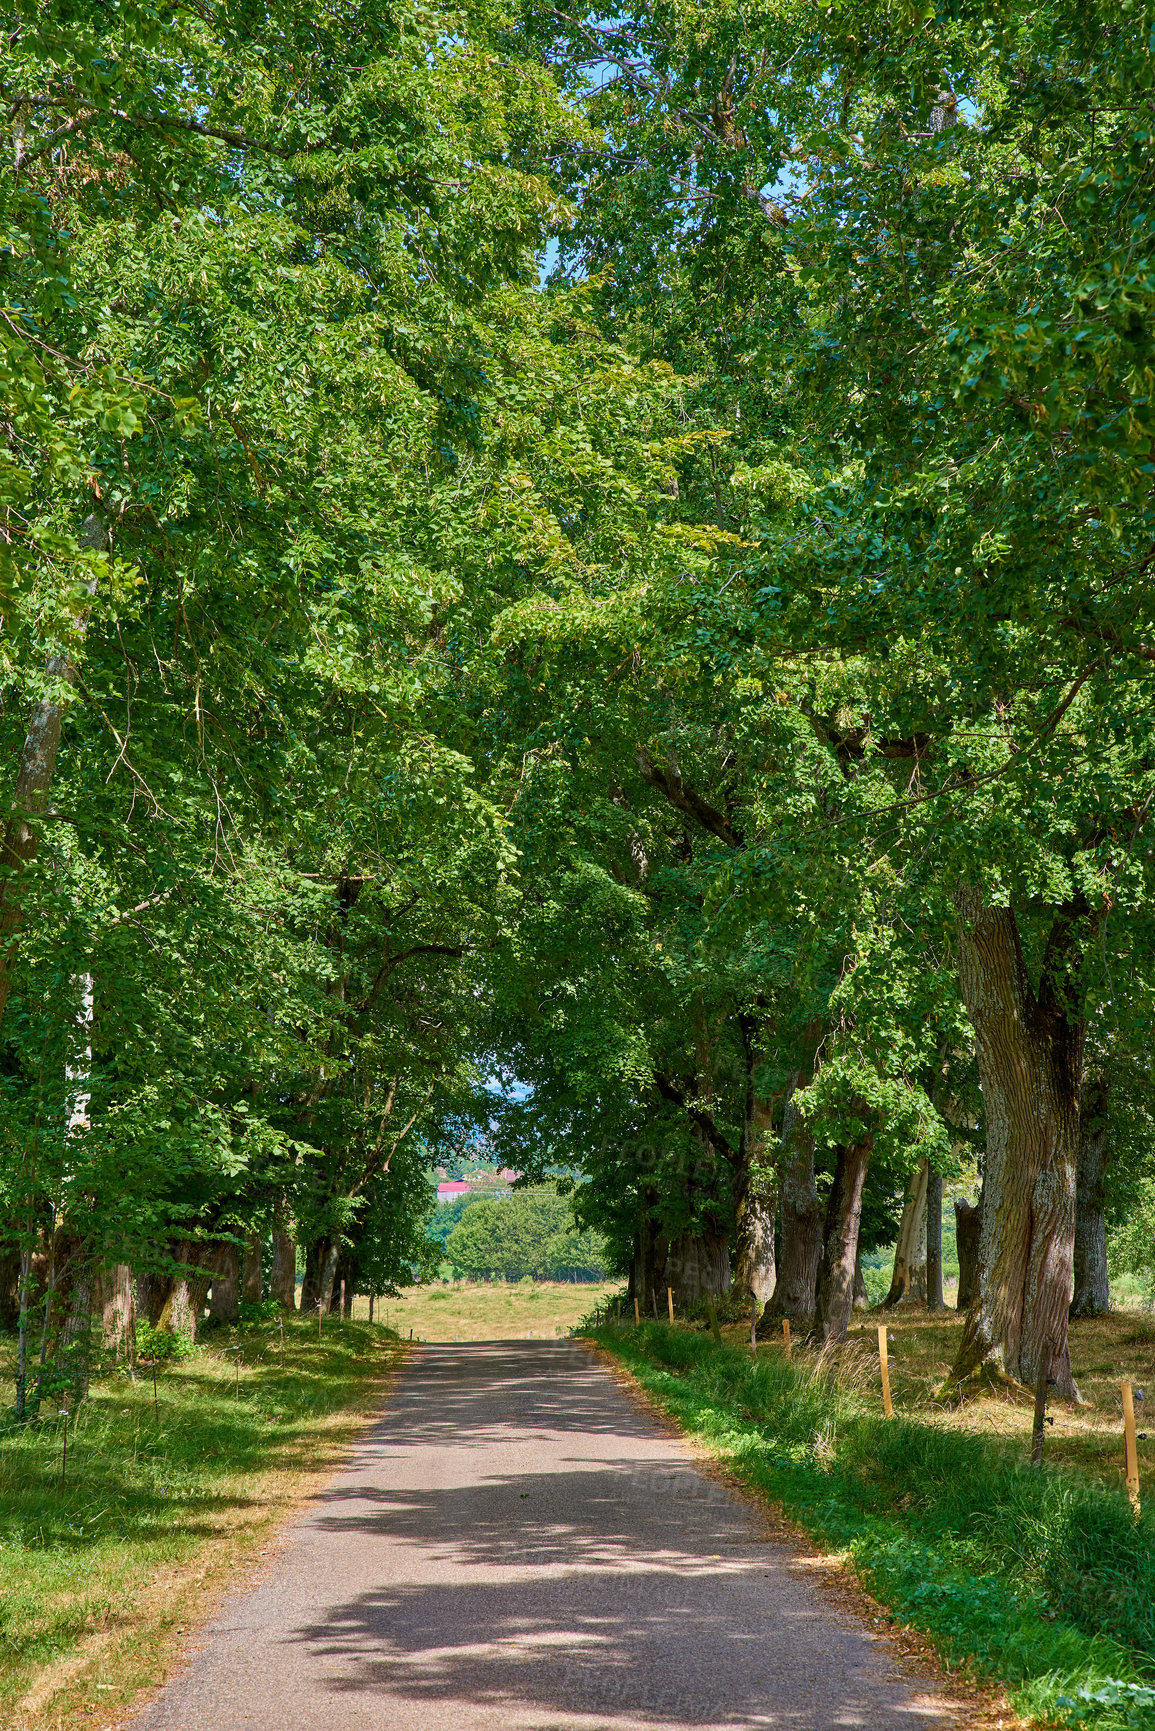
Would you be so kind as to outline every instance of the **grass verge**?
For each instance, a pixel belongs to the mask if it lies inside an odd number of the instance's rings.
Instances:
[[[950,1430],[901,1416],[886,1421],[861,1391],[868,1369],[862,1352],[845,1351],[841,1363],[789,1360],[772,1348],[757,1357],[683,1329],[644,1323],[640,1329],[603,1329],[595,1333],[666,1411],[753,1488],[773,1499],[825,1547],[844,1553],[873,1595],[928,1637],[946,1660],[1001,1682],[1018,1713],[1043,1723],[1117,1731],[1155,1728],[1155,1525],[1147,1514],[1136,1520],[1123,1497],[1072,1472],[1032,1469],[1003,1440]]]
[[[151,1373],[110,1372],[94,1383],[92,1396],[69,1421],[66,1471],[61,1485],[64,1420],[55,1412],[30,1425],[0,1433],[0,1723],[11,1731],[53,1731],[68,1724],[101,1725],[121,1716],[141,1690],[163,1681],[183,1636],[281,1520],[335,1470],[368,1412],[380,1402],[382,1379],[403,1350],[386,1329],[330,1320],[318,1345],[316,1322],[286,1322],[282,1371],[277,1322],[215,1332],[184,1357],[158,1367],[155,1407]],[[234,1348],[240,1346],[239,1400]]]

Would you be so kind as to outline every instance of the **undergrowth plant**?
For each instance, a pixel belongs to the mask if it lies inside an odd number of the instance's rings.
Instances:
[[[19,1700],[33,1687],[56,1715],[51,1668],[63,1662],[62,1688],[73,1688],[70,1655],[93,1629],[111,1630],[120,1645],[106,1655],[116,1701],[128,1702],[134,1687],[150,1681],[149,1643],[181,1613],[175,1591],[156,1610],[147,1609],[151,1584],[196,1560],[198,1569],[211,1572],[233,1537],[261,1529],[276,1505],[267,1475],[309,1471],[338,1461],[350,1424],[393,1360],[397,1338],[393,1330],[333,1321],[319,1343],[311,1322],[294,1318],[284,1329],[285,1364],[282,1371],[279,1328],[270,1323],[219,1333],[213,1344],[163,1337],[181,1343],[176,1355],[157,1365],[155,1400],[152,1368],[141,1363],[158,1344],[144,1327],[138,1330],[138,1375],[112,1368],[93,1380],[92,1397],[68,1415],[66,1463],[64,1414],[46,1405],[37,1420],[0,1431],[0,1723],[9,1725]],[[241,1347],[240,1397],[232,1349]],[[19,1724],[41,1722],[21,1712]]]
[[[1155,1524],[1147,1513],[1134,1518],[1125,1497],[1061,1471],[1033,1469],[999,1439],[944,1430],[900,1416],[888,1421],[868,1401],[869,1366],[861,1353],[789,1361],[777,1353],[757,1358],[694,1333],[645,1323],[638,1329],[606,1329],[598,1335],[672,1415],[725,1458],[739,1476],[780,1504],[823,1545],[846,1554],[869,1589],[901,1618],[926,1633],[945,1658],[1003,1684],[1017,1710],[1048,1723],[1116,1731],[1155,1726]]]

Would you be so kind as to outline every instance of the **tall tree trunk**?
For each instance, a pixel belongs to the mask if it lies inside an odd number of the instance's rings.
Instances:
[[[166,1302],[171,1294],[173,1279],[171,1274],[148,1271],[136,1274],[136,1287],[135,1310],[138,1316],[143,1317],[153,1328],[158,1325]]]
[[[884,1307],[891,1308],[903,1302],[924,1303],[926,1296],[928,1161],[924,1158],[911,1174],[908,1182],[895,1254],[891,1285],[884,1302]]]
[[[954,1206],[956,1223],[956,1249],[959,1266],[959,1282],[956,1306],[957,1311],[965,1311],[969,1308],[975,1289],[982,1221],[981,1203],[972,1205],[962,1199],[956,1199]]]
[[[262,1263],[263,1241],[261,1235],[255,1234],[248,1238],[245,1246],[242,1279],[242,1288],[244,1300],[247,1304],[259,1305],[262,1298]]]
[[[1076,1211],[1073,1268],[1074,1290],[1069,1312],[1072,1317],[1094,1316],[1108,1312],[1109,1302],[1105,1211],[1105,1178],[1108,1160],[1107,1083],[1098,1073],[1085,1083],[1082,1096],[1076,1188]]]
[[[816,1321],[825,1342],[845,1340],[852,1309],[864,1183],[872,1151],[872,1138],[867,1138],[839,1149],[833,1182],[827,1206],[822,1261],[818,1282],[818,1299]]]
[[[15,965],[18,933],[23,920],[23,901],[20,887],[24,869],[37,858],[39,835],[38,823],[48,807],[48,796],[55,773],[65,711],[64,699],[44,699],[34,707],[21,753],[11,807],[12,813],[0,839],[0,1023],[4,1016]],[[48,680],[76,688],[78,671],[69,654],[50,657],[46,669]],[[99,551],[108,550],[108,532],[103,522],[93,514],[83,522],[80,544]],[[82,641],[88,617],[84,614],[77,622],[77,635]],[[90,594],[95,592],[95,583],[88,584]]]
[[[793,1101],[793,1094],[806,1083],[803,1072],[792,1075],[790,1091],[784,1109],[780,1175],[781,1247],[773,1306],[774,1312],[807,1324],[814,1315],[818,1270],[823,1248],[823,1216],[816,1188],[813,1139]]]
[[[221,1245],[217,1250],[209,1300],[210,1315],[215,1321],[231,1324],[238,1320],[239,1259],[236,1245]]]
[[[210,1284],[216,1271],[216,1248],[205,1244],[186,1241],[176,1247],[174,1260],[181,1266],[175,1271],[154,1326],[163,1331],[185,1335],[194,1340]]]
[[[861,1251],[856,1256],[853,1286],[853,1309],[865,1311],[870,1308],[869,1298],[861,1263]]]
[[[319,1297],[322,1261],[325,1245],[325,1240],[318,1240],[306,1246],[303,1278],[300,1305],[301,1313],[305,1314],[315,1308]]]
[[[1072,1277],[1083,1038],[1072,965],[1077,915],[1066,911],[1056,918],[1048,942],[1038,996],[1031,990],[1013,910],[986,906],[979,891],[966,887],[958,892],[960,985],[975,1036],[987,1131],[982,1222],[976,1283],[950,1381],[956,1384],[992,1357],[1016,1380],[1032,1387],[1045,1367],[1062,1397],[1079,1398],[1070,1370],[1067,1323]]]
[[[131,1269],[125,1264],[117,1264],[102,1273],[100,1284],[101,1307],[101,1327],[103,1344],[116,1350],[118,1357],[122,1347],[128,1352],[134,1320]]]
[[[942,1277],[942,1227],[943,1179],[941,1174],[931,1169],[928,1173],[926,1204],[926,1251],[927,1305],[930,1312],[941,1312],[944,1308]]]
[[[334,1279],[332,1297],[330,1307],[335,1313],[341,1310],[341,1287],[344,1282],[345,1300],[344,1320],[351,1320],[353,1297],[356,1291],[359,1273],[355,1250],[351,1247],[346,1245],[341,1247]]]
[[[288,1312],[296,1309],[296,1247],[294,1239],[277,1227],[273,1236],[272,1292],[280,1307]]]
[[[728,1236],[708,1229],[692,1233],[682,1233],[670,1243],[667,1259],[665,1283],[673,1289],[676,1303],[682,1311],[691,1311],[708,1295],[718,1295],[730,1288],[730,1261]]]
[[[320,1267],[318,1295],[323,1314],[332,1310],[334,1286],[340,1251],[340,1239],[335,1234],[327,1243]]]
[[[739,1163],[735,1176],[736,1287],[754,1296],[760,1311],[773,1299],[776,1283],[775,1241],[776,1177],[768,1146],[772,1131],[772,1103],[758,1098],[751,1087],[748,1093]]]
[[[656,1212],[659,1198],[656,1191],[648,1186],[643,1194],[642,1205],[635,1236],[633,1269],[632,1276],[633,1291],[631,1295],[637,1297],[640,1314],[647,1314],[654,1306],[666,1263],[668,1246],[657,1225]]]

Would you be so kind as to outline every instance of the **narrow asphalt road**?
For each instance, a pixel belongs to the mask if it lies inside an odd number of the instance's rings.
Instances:
[[[756,1514],[696,1467],[684,1444],[634,1404],[576,1342],[515,1342],[422,1346],[405,1367],[384,1413],[323,1497],[291,1530],[290,1539],[258,1586],[227,1601],[196,1654],[135,1724],[140,1731],[614,1731],[781,1726],[796,1731],[961,1724],[966,1716],[934,1694],[932,1681],[902,1674],[863,1623],[838,1609],[792,1564],[794,1554],[762,1536]]]

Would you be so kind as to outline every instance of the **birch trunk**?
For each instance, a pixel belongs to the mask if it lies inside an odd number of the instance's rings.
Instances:
[[[39,839],[39,821],[48,807],[48,796],[55,773],[66,705],[65,698],[44,699],[33,708],[19,762],[10,817],[0,840],[0,1019],[2,1023],[10,991],[24,909],[20,888],[24,869],[36,859]],[[76,688],[78,671],[69,654],[50,657],[46,669],[48,680]],[[81,545],[103,552],[108,547],[107,528],[92,514],[85,520],[80,537]],[[78,638],[83,639],[86,617],[77,624]],[[88,585],[91,593],[96,592],[94,583]]]
[[[872,1139],[867,1139],[839,1149],[833,1183],[827,1207],[822,1260],[818,1283],[817,1323],[824,1341],[841,1341],[845,1339],[852,1311],[864,1182],[872,1151]]]
[[[1084,1088],[1080,1114],[1079,1152],[1076,1179],[1076,1211],[1073,1268],[1073,1295],[1069,1312],[1072,1317],[1105,1314],[1109,1308],[1105,1210],[1105,1178],[1108,1160],[1107,1088],[1104,1080],[1096,1075]]]
[[[903,1302],[917,1304],[926,1302],[928,1160],[924,1159],[910,1176],[907,1187],[894,1261],[891,1285],[883,1306],[890,1309]]]
[[[1017,923],[1012,909],[986,907],[979,892],[967,887],[958,892],[960,985],[975,1035],[987,1130],[982,1223],[975,1285],[960,1346],[949,1380],[956,1384],[991,1358],[1017,1381],[1033,1386],[1045,1368],[1062,1397],[1079,1398],[1070,1370],[1067,1321],[1072,1279],[1083,1035],[1070,976],[1074,918],[1061,915],[1051,932],[1038,996],[1033,992],[1026,972]]]

